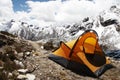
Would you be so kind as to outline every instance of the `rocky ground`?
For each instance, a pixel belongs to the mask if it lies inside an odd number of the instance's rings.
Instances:
[[[36,78],[35,80],[120,80],[120,61],[112,60],[114,59],[110,58],[113,66],[115,67],[107,71],[102,75],[98,78],[100,79],[97,78],[94,78],[86,76],[82,76],[71,71],[67,69],[66,69],[63,67],[48,59],[48,55],[52,52],[51,51],[47,51],[43,49],[41,49],[40,52],[36,53],[39,55],[35,56],[31,56],[26,59],[27,62],[26,62],[28,66],[27,68],[31,70],[33,68],[31,67],[34,63],[34,67],[36,64],[37,69],[36,67],[36,70],[32,73],[35,74]]]
[[[54,48],[50,43],[44,44],[40,42],[27,41],[23,39],[17,37],[5,32],[0,32],[0,80],[120,80],[120,61],[115,60],[111,58],[110,59],[112,63],[113,67],[114,65],[115,67],[107,71],[102,75],[98,78],[94,78],[86,76],[83,76],[75,73],[63,67],[48,59],[48,55],[53,52],[52,51],[51,47]]]

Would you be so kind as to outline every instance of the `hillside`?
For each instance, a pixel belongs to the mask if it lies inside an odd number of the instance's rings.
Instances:
[[[51,50],[52,45],[49,43],[44,44],[40,42],[36,42],[22,39],[5,32],[0,32],[0,41],[1,39],[0,46],[1,46],[0,51],[0,56],[1,54],[0,61],[0,79],[3,80],[39,80],[75,80],[109,80],[119,80],[120,78],[119,76],[120,72],[120,61],[110,58],[114,67],[114,68],[111,69],[105,72],[99,79],[90,77],[89,76],[85,76],[77,74],[63,67],[48,59],[48,55],[51,53],[54,48],[54,46]],[[46,47],[47,47],[47,50],[43,48]]]

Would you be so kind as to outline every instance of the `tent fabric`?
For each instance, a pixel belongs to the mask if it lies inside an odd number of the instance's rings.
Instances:
[[[79,73],[82,71],[82,73],[84,72],[87,76],[87,74],[89,75],[93,75],[98,77],[99,76],[106,70],[107,70],[106,66],[110,65],[110,61],[105,57],[105,54],[100,47],[98,43],[98,36],[96,32],[97,31],[91,30],[86,30],[85,32],[78,37],[78,39],[73,40],[66,43],[62,42],[60,42],[60,47],[55,51],[51,54],[49,55],[49,59],[50,59],[63,66],[71,70],[76,71]]]

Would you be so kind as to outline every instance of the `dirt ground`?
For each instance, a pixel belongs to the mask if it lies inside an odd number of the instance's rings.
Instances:
[[[111,60],[112,64],[115,67],[113,68],[108,70],[98,78],[94,78],[86,76],[83,76],[75,73],[67,69],[66,69],[63,67],[54,62],[49,59],[48,60],[48,56],[51,52],[52,54],[52,51],[47,51],[41,48],[41,45],[37,44],[39,43],[33,42],[29,42],[34,46],[32,47],[36,48],[36,52],[33,52],[33,55],[29,57],[27,57],[27,59],[25,61],[26,65],[27,63],[27,68],[30,70],[34,69],[35,68],[36,68],[32,74],[33,74],[37,77],[36,78],[35,80],[120,80],[120,61]]]
[[[110,58],[113,66],[114,66],[114,68],[110,69],[103,74],[98,78],[95,78],[87,76],[83,76],[79,74],[77,74],[73,72],[72,71],[65,68],[54,62],[49,59],[48,60],[48,55],[52,53],[52,49],[54,48],[51,43],[44,44],[40,42],[35,42],[21,39],[18,37],[12,35],[6,32],[0,32],[0,80],[120,80],[120,61],[112,60],[114,59]],[[24,71],[27,69],[28,69],[26,72]],[[27,77],[28,73],[29,75],[29,77]],[[22,69],[22,72],[19,71]],[[51,50],[48,50],[49,48]],[[34,79],[31,79],[32,77]],[[47,50],[45,50],[46,48]],[[27,78],[31,78],[29,79]]]

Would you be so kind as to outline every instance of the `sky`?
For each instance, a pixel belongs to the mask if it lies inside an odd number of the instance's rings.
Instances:
[[[28,7],[26,3],[26,1],[31,1],[29,0],[12,0],[13,6],[13,8],[15,12],[18,11],[27,11]],[[30,0],[33,1],[46,2],[50,0]]]
[[[73,23],[81,20],[86,17],[95,17],[102,11],[110,8],[110,6],[115,4],[120,3],[120,0],[0,0],[0,21],[5,20],[9,20],[13,19],[15,20],[24,21],[31,24],[35,25],[42,26],[50,25],[56,23]]]

